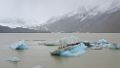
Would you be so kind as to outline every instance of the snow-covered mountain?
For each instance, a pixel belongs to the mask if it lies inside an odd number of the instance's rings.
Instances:
[[[120,23],[119,17],[120,19],[120,1],[118,0],[103,0],[101,1],[105,1],[105,3],[97,4],[99,5],[95,4],[93,7],[93,5],[92,6],[91,8],[91,4],[93,4],[95,3],[91,2],[90,7],[87,5],[86,7],[86,5],[81,7],[76,10],[69,13],[65,14],[62,16],[55,17],[50,19],[51,20],[48,20],[46,25],[49,30],[53,32],[120,32],[120,30],[118,30],[119,26],[120,26],[119,21]]]
[[[88,16],[94,16],[101,13],[101,14],[106,12],[111,13],[117,11],[119,8],[120,10],[120,0],[84,0],[82,5],[79,5],[81,6],[77,9],[66,14],[64,14],[60,16],[53,17],[46,22],[51,23],[57,21],[61,19],[64,19],[64,17],[70,17],[75,15],[79,16],[75,18],[83,18],[83,19],[87,17]],[[86,3],[89,2],[91,3]]]
[[[120,0],[73,0],[75,1],[69,0],[65,0],[67,1],[61,0],[59,4],[56,4],[51,6],[51,4],[49,6],[51,7],[47,8],[48,6],[45,8],[42,9],[44,10],[41,17],[41,15],[38,15],[42,13],[40,12],[36,13],[37,17],[36,16],[34,17],[34,14],[28,14],[29,17],[33,17],[33,18],[28,19],[25,17],[26,18],[22,18],[18,13],[18,18],[17,16],[13,17],[10,15],[11,16],[7,18],[6,16],[4,19],[4,15],[3,13],[3,17],[0,18],[0,27],[1,29],[5,27],[6,29],[8,26],[8,29],[15,29],[20,27],[20,29],[23,28],[32,30],[41,31],[61,32],[120,32],[120,31],[116,29],[118,29],[120,25],[119,23],[120,13]],[[36,20],[44,20],[44,23],[46,19],[47,20],[45,24],[44,24],[41,22]],[[39,9],[40,6],[35,5],[38,7],[37,9]],[[54,0],[55,1],[51,1],[51,3],[53,2],[58,2]],[[49,11],[44,9],[50,9]],[[48,13],[46,13],[50,11],[52,12]],[[72,2],[69,4],[68,3],[68,2]],[[54,12],[57,11],[58,11],[58,13]],[[26,4],[28,4],[27,1]],[[64,5],[61,4],[65,3],[64,4]],[[60,8],[60,9],[58,8],[59,6]],[[27,11],[26,9],[25,13]],[[34,10],[35,12],[37,11],[35,10]],[[51,17],[50,19],[48,18]],[[67,3],[68,5],[66,5]],[[17,10],[16,12],[18,12]],[[22,31],[21,29],[20,31]],[[67,8],[64,8],[65,7]],[[67,11],[68,10],[70,11]],[[43,24],[40,24],[41,23]]]

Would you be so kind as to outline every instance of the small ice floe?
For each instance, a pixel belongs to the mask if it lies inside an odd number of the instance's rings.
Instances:
[[[86,51],[87,45],[86,47],[84,43],[80,43],[80,44],[72,46],[67,46],[63,48],[59,49],[56,50],[51,53],[51,55],[57,56],[61,56],[68,57],[77,56],[85,53]]]
[[[93,50],[102,50],[104,48],[101,46],[95,46],[90,48]]]
[[[114,43],[109,46],[108,47],[108,48],[113,49],[120,49],[120,45],[115,43]]]
[[[108,41],[104,39],[100,39],[98,42],[98,44],[102,45],[109,44],[109,42]]]
[[[41,66],[39,65],[37,65],[33,68],[41,68]]]
[[[55,41],[47,41],[43,44],[45,45],[48,46],[57,46],[64,45],[69,44],[67,45],[77,43],[80,41],[80,38],[75,36],[70,36],[68,37],[64,37]]]
[[[96,42],[91,43],[92,46],[95,47],[104,47],[102,48],[107,47],[111,44],[107,41],[108,40],[103,39],[100,40]]]
[[[62,44],[71,44],[81,42],[80,38],[76,36],[67,36],[69,37],[64,37],[60,39],[59,38],[59,43]]]
[[[26,44],[24,40],[20,41],[17,43],[12,44],[10,47],[11,48],[17,50],[23,50],[28,49],[28,45]]]
[[[20,58],[16,57],[10,57],[6,60],[13,62],[19,62],[20,60]]]
[[[56,46],[60,45],[58,41],[48,41],[44,43],[44,45],[49,46]]]

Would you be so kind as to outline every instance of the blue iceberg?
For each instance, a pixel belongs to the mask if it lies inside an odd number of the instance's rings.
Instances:
[[[26,44],[24,40],[20,41],[19,42],[14,44],[10,46],[10,48],[18,50],[23,50],[28,49],[28,45]]]
[[[85,53],[86,51],[87,45],[86,47],[84,43],[80,43],[80,44],[72,46],[69,46],[65,48],[61,49],[59,49],[51,53],[51,55],[61,56],[68,57],[73,56],[77,56]]]

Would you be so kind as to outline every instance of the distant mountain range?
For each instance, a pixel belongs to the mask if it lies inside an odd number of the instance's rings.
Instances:
[[[58,17],[50,19],[46,25],[45,23],[46,27],[50,30],[48,31],[55,32],[71,32],[69,33],[74,32],[83,32],[87,33],[85,32],[96,33],[118,33],[120,32],[119,28],[120,30],[120,12],[119,8],[115,7],[115,8],[108,9],[107,11],[103,12],[96,11],[98,10],[95,8],[88,11],[84,11],[83,13],[74,13],[68,14],[62,17],[58,18]]]
[[[19,19],[0,19],[0,32],[2,33],[6,32],[4,33],[10,33],[8,32],[15,33],[36,33],[53,32],[63,32],[70,33],[74,32],[87,33],[120,33],[120,4],[120,0],[108,0],[110,1],[102,0],[107,2],[105,4],[97,2],[96,0],[95,4],[93,1],[88,4],[88,5],[86,4],[82,6],[76,10],[70,12],[62,15],[60,16],[53,17],[51,18],[44,24],[36,26],[24,27],[26,22],[26,21]],[[86,3],[89,2],[86,0],[85,4]],[[10,28],[13,27],[15,28]],[[5,25],[7,26],[4,26]],[[19,26],[21,27],[18,27]]]
[[[7,26],[1,26],[0,24],[0,33],[49,33],[49,31],[45,30],[38,30],[26,28],[21,27],[11,28]]]
[[[0,33],[41,33],[56,32],[65,32],[70,33],[74,32],[91,33],[120,33],[120,10],[116,10],[112,9],[103,13],[101,12],[96,12],[96,10],[94,9],[92,9],[88,11],[84,11],[84,13],[82,13],[82,14],[78,12],[79,13],[69,13],[63,16],[59,17],[55,17],[48,20],[46,24],[39,26],[26,28],[22,27],[10,28],[12,27],[4,26],[0,25]],[[113,10],[115,11],[110,11]]]

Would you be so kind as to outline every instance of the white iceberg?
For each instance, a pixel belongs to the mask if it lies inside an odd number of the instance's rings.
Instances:
[[[104,39],[101,39],[96,42],[91,43],[92,46],[95,47],[109,47],[107,46],[111,45],[108,41]]]
[[[68,37],[64,37],[55,41],[46,41],[44,44],[44,45],[49,46],[58,46],[63,45],[72,44],[80,42],[80,38],[76,36],[70,36]]]
[[[98,42],[98,44],[104,45],[105,44],[109,44],[109,42],[108,41],[104,39],[100,39]]]
[[[59,43],[62,44],[71,44],[81,42],[80,38],[76,36],[68,36],[70,37],[65,37],[61,39],[59,39]]]
[[[16,57],[10,57],[6,60],[13,62],[19,62],[20,60],[20,58]]]
[[[37,65],[33,68],[41,68],[41,66],[39,65]]]

